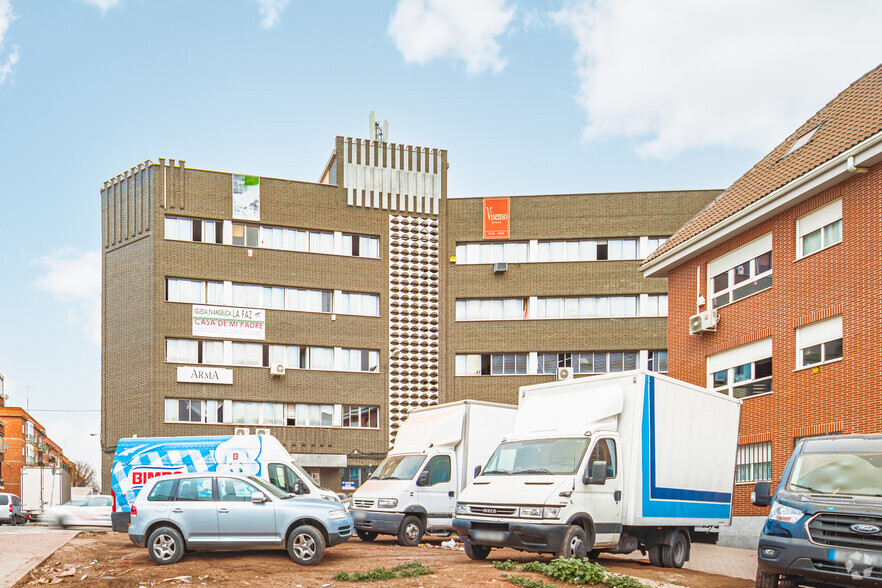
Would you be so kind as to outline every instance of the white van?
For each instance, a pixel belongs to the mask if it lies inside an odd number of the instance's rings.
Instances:
[[[654,566],[681,567],[688,558],[695,527],[714,527],[730,524],[741,401],[652,372],[637,370],[522,387],[515,426],[491,456],[483,472],[460,495],[453,526],[464,542],[466,554],[473,559],[485,559],[493,548],[510,547],[524,551],[581,558],[600,551],[623,553],[642,550]]]
[[[157,476],[201,472],[223,472],[257,476],[271,483],[287,493],[312,496],[339,502],[338,496],[330,490],[319,488],[309,474],[293,461],[290,455],[276,438],[270,435],[238,435],[232,436],[145,438],[125,438],[118,441],[111,473],[111,490],[114,501],[113,526],[114,531],[126,532],[130,519],[130,507],[141,488],[150,479]]]
[[[517,411],[516,406],[468,400],[412,410],[398,432],[393,449],[368,480],[353,494],[351,511],[358,537],[365,541],[372,541],[380,534],[396,535],[400,544],[412,546],[419,543],[424,533],[449,533],[456,501],[460,491],[471,481],[505,433],[511,430]]]

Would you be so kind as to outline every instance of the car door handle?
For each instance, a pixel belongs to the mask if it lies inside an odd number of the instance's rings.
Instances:
[[[619,502],[620,501],[622,497],[622,493],[620,490],[616,490],[614,493],[614,498],[615,502]]]
[[[175,513],[179,513],[183,512],[183,510],[182,508],[176,508],[171,511]]]
[[[229,510],[226,508],[219,508],[218,511],[220,513],[229,513]]]

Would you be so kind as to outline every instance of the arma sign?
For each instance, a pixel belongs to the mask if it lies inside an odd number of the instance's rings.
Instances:
[[[233,371],[230,369],[199,366],[179,366],[177,369],[177,382],[196,383],[229,384],[233,384]]]
[[[484,239],[509,239],[509,234],[510,218],[509,197],[501,197],[499,198],[487,198],[483,199],[483,227]]]

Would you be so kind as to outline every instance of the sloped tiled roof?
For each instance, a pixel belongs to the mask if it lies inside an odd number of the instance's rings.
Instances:
[[[795,131],[680,229],[644,262],[648,263],[679,245],[711,229],[719,223],[868,138],[882,131],[882,63],[853,83]],[[820,124],[808,144],[785,156],[796,140]]]

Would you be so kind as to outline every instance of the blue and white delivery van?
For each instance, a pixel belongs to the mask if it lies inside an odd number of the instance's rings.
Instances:
[[[716,527],[730,524],[735,463],[741,401],[652,372],[636,370],[521,387],[515,424],[490,457],[483,471],[459,494],[453,526],[464,542],[466,554],[473,559],[485,559],[493,548],[501,547],[580,558],[596,552],[628,553],[637,550],[647,553],[653,566],[681,567],[688,558],[695,527]]]
[[[183,473],[222,472],[257,476],[291,494],[308,495],[338,502],[339,498],[332,491],[319,488],[308,473],[293,461],[290,455],[276,438],[270,435],[222,436],[147,438],[125,438],[118,441],[111,473],[111,488],[114,501],[113,530],[126,532],[130,518],[130,506],[145,483],[153,477]]]

